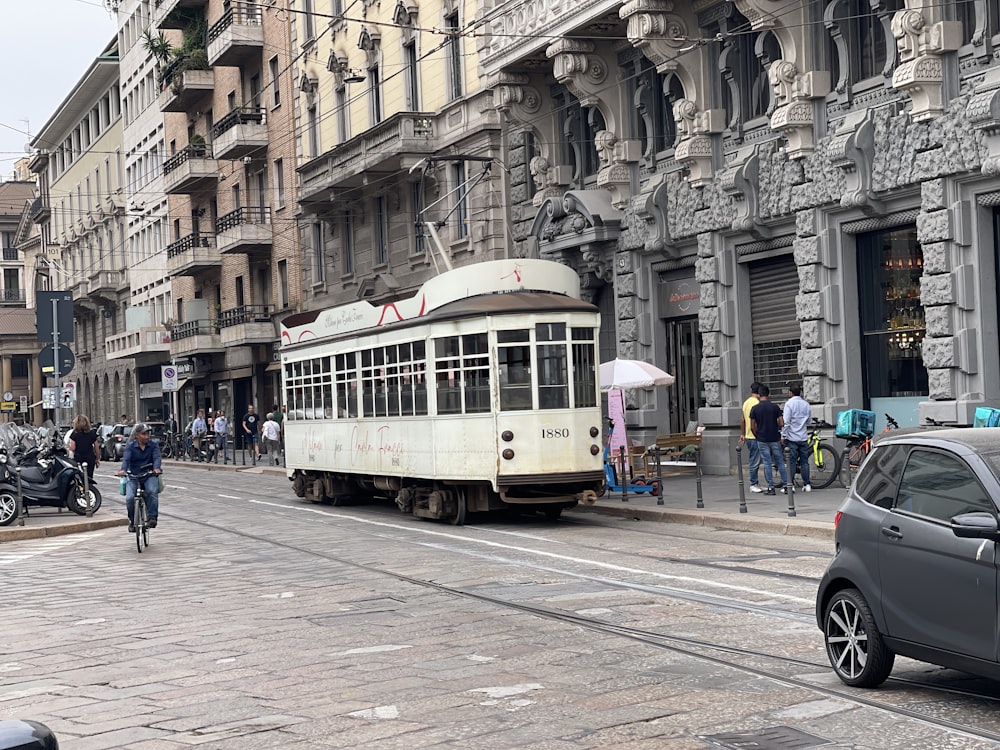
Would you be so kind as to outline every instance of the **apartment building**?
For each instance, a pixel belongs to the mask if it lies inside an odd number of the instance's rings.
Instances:
[[[368,2],[349,5],[338,0],[289,0],[295,66],[296,144],[299,164],[301,224],[304,252],[305,303],[313,308],[365,299],[375,302],[411,293],[443,263],[422,221],[443,222],[438,230],[446,259],[457,266],[502,257],[506,251],[500,120],[491,92],[479,83],[476,42],[461,32],[476,20],[477,4],[471,0]]]
[[[288,19],[275,8],[262,3],[215,0],[161,0],[153,5],[153,50],[159,87],[157,105],[164,121],[162,188],[169,205],[168,237],[159,265],[171,283],[170,359],[177,363],[182,383],[179,414],[186,420],[198,409],[224,409],[229,415],[242,415],[250,403],[263,413],[280,401],[280,374],[277,358],[277,324],[281,317],[300,308],[302,293],[296,198],[293,77]]]
[[[118,39],[107,45],[30,143],[35,152],[28,166],[38,176],[38,200],[30,207],[33,220],[41,226],[37,251],[25,269],[31,276],[20,283],[19,295],[33,307],[36,290],[66,290],[72,293],[75,328],[64,334],[75,355],[76,367],[61,379],[76,382],[78,398],[75,412],[88,414],[93,420],[112,421],[127,397],[127,387],[134,377],[131,362],[117,361],[105,353],[105,341],[124,326],[124,313],[128,298],[128,284],[124,221],[125,199],[122,182],[122,121],[120,108]],[[37,388],[32,401],[42,394]]]
[[[674,387],[629,394],[629,433],[641,438],[697,420],[707,426],[703,444],[706,469],[726,473],[734,463],[741,402],[754,379],[782,395],[786,381],[801,381],[815,416],[832,421],[847,407],[891,413],[903,426],[924,423],[927,418],[970,425],[976,405],[1000,403],[997,285],[999,251],[1000,75],[993,52],[1000,41],[1000,2],[936,3],[925,0],[833,0],[777,4],[768,0],[696,0],[690,3],[598,2],[581,5],[519,1],[485,4],[479,29],[480,73],[487,78],[507,127],[510,211],[518,253],[557,258],[579,270],[606,315],[605,355],[649,360],[678,375]]]

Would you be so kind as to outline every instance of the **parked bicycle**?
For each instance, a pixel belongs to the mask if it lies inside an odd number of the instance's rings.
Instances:
[[[845,489],[851,487],[854,478],[861,465],[870,452],[875,438],[871,435],[848,438],[840,460],[840,483]],[[900,427],[897,423],[889,414],[885,412],[886,426],[880,435]]]
[[[837,452],[831,444],[824,442],[820,430],[833,427],[833,425],[813,417],[808,434],[807,440],[810,481],[810,485],[815,489],[823,489],[829,487],[840,474],[840,458]]]

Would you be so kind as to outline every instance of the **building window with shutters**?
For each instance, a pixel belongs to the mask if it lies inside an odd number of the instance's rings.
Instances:
[[[880,405],[877,399],[926,397],[928,393],[928,375],[922,359],[922,345],[926,329],[924,311],[920,298],[920,279],[923,269],[922,249],[917,240],[916,227],[910,226],[884,231],[875,232],[858,236],[858,273],[863,367],[867,405],[880,415],[883,411],[894,412],[891,405]],[[900,413],[893,413],[894,417],[903,424]]]
[[[768,386],[774,394],[785,393],[785,383],[799,379],[798,354],[801,347],[801,332],[794,301],[799,289],[798,271],[792,255],[752,262],[749,266],[751,312],[753,347],[754,379]]]

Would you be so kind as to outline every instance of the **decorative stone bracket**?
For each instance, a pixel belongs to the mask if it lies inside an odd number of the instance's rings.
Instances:
[[[610,193],[612,205],[622,210],[628,203],[631,194],[632,170],[630,163],[636,163],[640,157],[641,147],[636,141],[619,141],[611,130],[603,130],[596,133],[595,144],[601,166],[597,176],[597,185]]]
[[[974,88],[973,93],[966,107],[966,116],[973,128],[982,132],[984,136],[983,141],[987,151],[981,169],[983,175],[994,176],[1000,175],[1000,69],[994,68],[988,71],[978,85]]]
[[[592,42],[572,39],[561,39],[546,48],[546,56],[553,61],[553,71],[555,79],[565,85],[579,101],[583,108],[598,107],[605,116],[606,121],[610,127],[612,123],[607,116],[608,110],[600,94],[608,92],[604,86],[608,73],[608,67],[600,56],[594,54],[596,47]]]
[[[725,123],[725,111],[720,109],[699,111],[695,102],[688,99],[680,99],[674,103],[673,113],[678,135],[678,141],[675,147],[675,159],[688,169],[688,182],[694,187],[703,187],[711,182],[713,178],[712,160],[713,150],[712,134],[723,132]]]
[[[538,90],[529,85],[530,79],[528,75],[515,73],[502,72],[494,76],[490,82],[490,86],[494,91],[495,108],[507,118],[510,122],[518,124],[531,124],[541,107],[541,98]]]
[[[942,94],[943,68],[940,56],[944,53],[958,49],[962,40],[962,28],[959,22],[940,21],[930,25],[921,11],[910,9],[896,12],[891,23],[891,30],[897,41],[900,62],[893,74],[892,86],[908,94],[912,103],[911,117],[916,122],[931,119],[943,113]]]
[[[641,51],[656,67],[660,74],[676,70],[678,66],[678,52],[686,43],[687,29],[683,19],[678,15],[671,13],[675,4],[670,0],[627,0],[619,10],[619,17],[627,22],[627,36],[632,46]]]
[[[793,63],[778,59],[768,68],[768,75],[776,96],[776,105],[770,120],[772,129],[782,133],[788,141],[787,153],[790,159],[800,159],[812,152],[814,147],[814,119],[812,99],[823,97],[829,92],[829,73],[825,71],[817,71],[800,74]]]
[[[534,205],[539,206],[551,199],[560,199],[572,178],[571,167],[567,165],[552,166],[546,156],[534,156],[529,163],[529,170],[536,186],[536,191],[532,199]]]
[[[719,173],[719,181],[723,191],[733,197],[736,214],[731,226],[733,230],[747,232],[757,238],[764,239],[770,237],[770,230],[758,223],[759,190],[758,177],[759,161],[756,146],[752,145],[741,148],[730,165]]]
[[[831,140],[829,150],[832,165],[842,170],[846,177],[846,188],[841,200],[841,205],[846,208],[856,207],[868,214],[882,213],[884,207],[880,201],[876,199],[872,190],[872,163],[874,158],[875,140],[875,129],[872,110],[866,109],[847,115]]]
[[[644,222],[649,231],[644,242],[644,250],[651,253],[664,251],[672,247],[667,217],[665,208],[667,204],[667,180],[664,174],[658,174],[648,182],[643,192],[633,198],[632,203],[634,214]]]

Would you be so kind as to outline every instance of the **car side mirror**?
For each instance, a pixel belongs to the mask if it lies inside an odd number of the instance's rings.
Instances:
[[[951,528],[956,537],[975,539],[987,539],[1000,542],[1000,528],[996,517],[987,512],[972,512],[958,515],[951,519]]]

